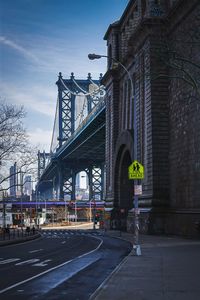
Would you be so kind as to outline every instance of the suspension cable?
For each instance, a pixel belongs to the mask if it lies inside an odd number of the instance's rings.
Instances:
[[[92,96],[98,93],[103,90],[104,90],[104,86],[99,86],[99,88],[91,92],[87,92],[81,88],[75,80],[73,80],[73,81],[78,88],[83,92],[84,92],[84,96]],[[70,90],[65,84],[62,78],[60,78],[61,82],[67,91],[73,95],[76,96],[79,94],[77,93],[75,93]],[[95,82],[94,84],[96,85]]]

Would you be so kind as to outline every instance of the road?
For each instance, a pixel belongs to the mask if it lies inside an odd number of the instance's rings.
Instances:
[[[110,238],[102,235],[100,231],[77,229],[50,229],[42,231],[42,237],[34,241],[13,245],[1,247],[0,252],[0,271],[1,275],[0,286],[0,300],[25,299],[46,299],[50,300],[75,299],[89,299],[90,295],[95,291],[102,282],[127,254],[131,250],[131,246],[128,242],[118,239]]]

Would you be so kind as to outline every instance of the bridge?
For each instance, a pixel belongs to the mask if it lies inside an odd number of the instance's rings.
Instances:
[[[104,87],[100,85],[101,73],[99,80],[93,80],[89,72],[87,79],[76,79],[72,72],[70,79],[64,79],[60,73],[56,84],[58,88],[58,93],[56,110],[50,152],[48,153],[42,152],[38,152],[38,176],[39,180],[36,187],[36,198],[45,200],[48,199],[59,201],[68,201],[76,199],[77,174],[83,171],[86,173],[89,190],[89,200],[94,200],[98,201],[103,199],[105,152],[105,94]],[[79,174],[79,181],[81,180]]]

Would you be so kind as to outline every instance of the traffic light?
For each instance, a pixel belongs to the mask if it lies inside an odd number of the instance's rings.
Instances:
[[[95,217],[95,222],[98,222],[99,220],[99,214],[96,214]]]

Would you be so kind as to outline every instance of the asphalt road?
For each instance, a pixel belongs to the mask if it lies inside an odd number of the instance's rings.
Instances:
[[[1,276],[0,285],[0,300],[25,299],[53,299],[57,300],[68,299],[72,300],[75,299],[89,299],[90,295],[95,291],[102,282],[127,254],[131,250],[131,246],[128,242],[117,239],[105,237],[100,232],[91,230],[43,230],[41,238],[33,241],[20,244],[1,247],[0,252],[0,272]]]

